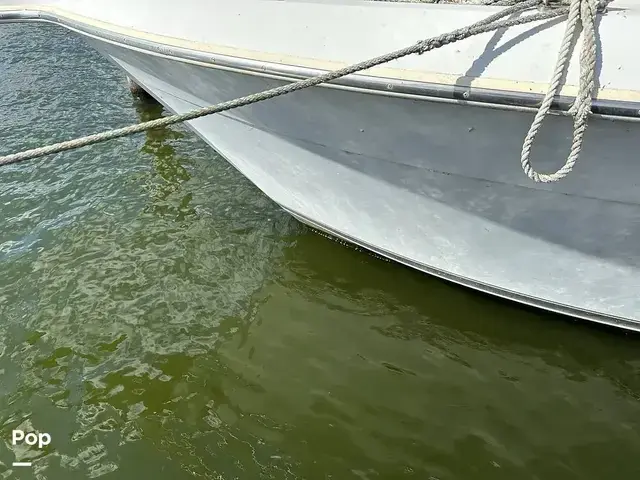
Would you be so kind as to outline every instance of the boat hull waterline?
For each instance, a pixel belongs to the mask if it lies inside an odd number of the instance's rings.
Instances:
[[[188,122],[191,128],[277,204],[303,222],[393,260],[456,283],[517,302],[608,325],[640,331],[640,197],[639,180],[640,123],[598,117],[591,120],[578,168],[565,180],[555,185],[532,184],[523,174],[519,161],[521,144],[534,114],[526,108],[502,108],[470,102],[445,102],[436,99],[331,86],[308,89],[273,100]],[[91,35],[87,41],[175,114],[282,85],[294,79],[185,59],[166,48],[163,55],[132,46],[129,38],[120,42]],[[537,140],[535,161],[539,170],[551,170],[566,157],[572,124],[566,117],[553,116]]]

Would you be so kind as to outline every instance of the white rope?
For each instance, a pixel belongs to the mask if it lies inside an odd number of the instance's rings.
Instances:
[[[597,0],[571,0],[565,33],[558,56],[554,74],[548,90],[527,134],[522,147],[521,164],[526,175],[533,181],[546,183],[555,182],[565,177],[572,171],[580,154],[587,125],[588,117],[591,112],[592,97],[595,86],[596,52],[596,12],[599,4]],[[578,35],[583,29],[582,44],[580,55],[580,76],[577,96],[569,112],[574,118],[574,131],[570,152],[564,165],[554,173],[546,174],[536,172],[531,165],[530,156],[533,142],[550,110],[554,99],[559,92],[562,80],[570,63],[573,43],[577,31]]]

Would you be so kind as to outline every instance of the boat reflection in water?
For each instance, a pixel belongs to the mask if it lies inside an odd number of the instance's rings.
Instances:
[[[188,192],[183,195],[179,203],[167,201],[172,194],[180,191],[181,184],[190,180],[191,176],[184,164],[189,165],[188,158],[177,153],[171,141],[182,139],[185,134],[174,127],[160,127],[145,132],[145,142],[140,151],[151,156],[157,179],[150,179],[146,186],[152,199],[152,204],[146,208],[159,215],[169,215],[174,216],[176,221],[181,221],[187,216],[196,214],[195,209],[190,205],[192,201],[192,193]],[[140,95],[136,97],[135,106],[141,122],[153,120],[163,116],[164,108],[149,96]]]

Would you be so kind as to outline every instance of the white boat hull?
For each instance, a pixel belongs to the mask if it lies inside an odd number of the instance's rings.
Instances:
[[[303,222],[413,267],[485,292],[543,308],[591,320],[640,330],[640,189],[637,185],[640,178],[640,123],[625,124],[599,119],[592,120],[579,166],[567,181],[553,186],[532,185],[523,174],[518,161],[521,142],[533,117],[527,113],[398,98],[327,88],[313,88],[278,99],[190,122],[194,130],[272,199]],[[94,45],[166,106],[177,114],[279,85],[283,81],[187,64],[150,56],[95,41]],[[551,170],[564,155],[570,134],[570,120],[554,116],[536,147],[549,161],[537,163],[539,168]]]

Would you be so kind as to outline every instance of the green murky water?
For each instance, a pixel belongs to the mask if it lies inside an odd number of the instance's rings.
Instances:
[[[640,479],[640,338],[518,308],[456,287],[321,238],[289,217],[186,129],[176,127],[0,170],[0,478],[51,479],[406,479]],[[161,107],[139,104],[130,97],[121,74],[75,38],[54,27],[6,25],[0,26],[0,152],[6,153],[162,115]],[[44,450],[10,443],[13,429],[51,433],[52,441]],[[13,461],[33,461],[33,467],[12,467]]]

